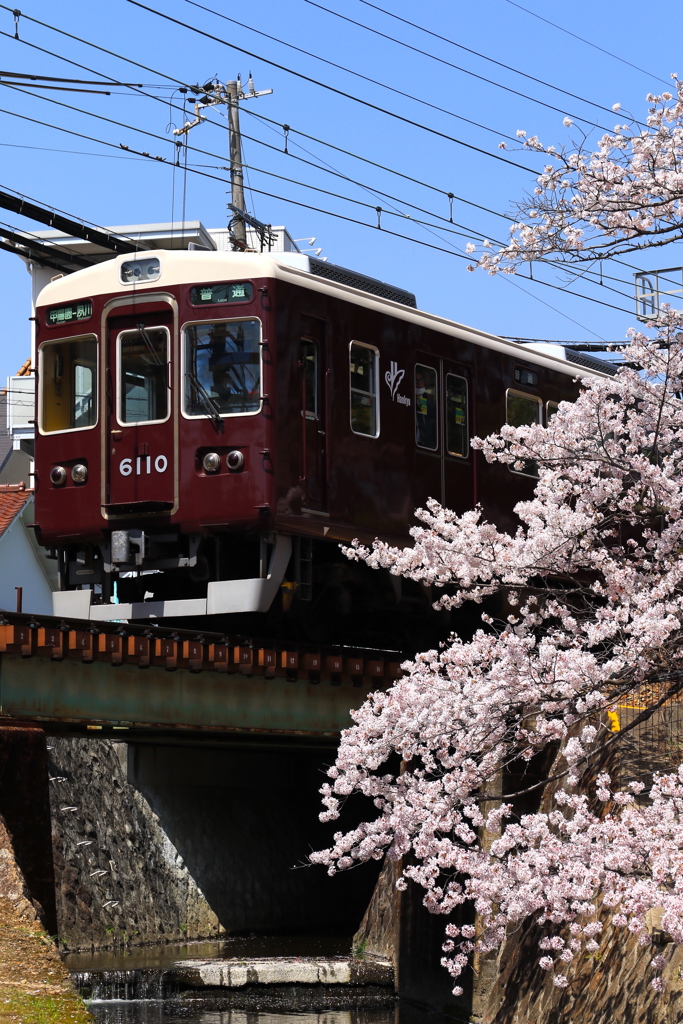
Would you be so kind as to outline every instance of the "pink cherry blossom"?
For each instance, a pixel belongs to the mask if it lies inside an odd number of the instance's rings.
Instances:
[[[478,264],[492,273],[510,272],[523,263],[551,258],[566,263],[599,261],[643,249],[663,246],[683,238],[683,84],[672,74],[674,93],[647,96],[650,106],[644,125],[635,121],[617,124],[600,138],[595,149],[587,135],[569,147],[548,146],[523,131],[516,132],[523,149],[551,158],[538,178],[534,193],[516,207],[511,241],[496,252],[483,252]],[[567,117],[562,123],[568,128],[573,124]],[[621,105],[617,103],[612,108],[618,113]]]
[[[374,859],[402,860],[401,889],[410,881],[422,888],[427,909],[446,915],[467,904],[477,912],[477,927],[447,924],[443,963],[456,980],[476,953],[497,950],[512,927],[529,918],[543,926],[541,969],[554,970],[554,984],[564,988],[572,960],[598,950],[604,922],[630,931],[645,945],[651,940],[645,922],[649,910],[661,908],[663,929],[683,943],[683,769],[653,777],[648,787],[615,781],[597,766],[628,732],[611,732],[607,713],[645,685],[655,685],[663,702],[683,689],[683,314],[666,312],[654,338],[632,331],[628,364],[613,378],[588,380],[575,404],[563,403],[549,425],[514,426],[472,443],[488,460],[511,464],[533,458],[540,473],[533,497],[515,507],[520,527],[511,536],[487,521],[481,507],[459,515],[432,501],[418,513],[411,546],[399,549],[377,540],[371,549],[354,543],[346,555],[441,589],[438,606],[452,608],[498,596],[507,608],[504,622],[483,611],[481,627],[469,640],[453,634],[444,645],[403,664],[403,676],[387,691],[375,691],[354,714],[322,791],[325,821],[339,819],[346,797],[360,792],[374,803],[375,814],[352,830],[335,832],[332,846],[311,856],[331,873]],[[524,773],[531,758],[546,748],[556,752],[551,786]],[[502,771],[521,780],[516,791],[501,795]],[[535,812],[516,812],[519,793],[537,800]],[[660,991],[663,959],[653,959],[654,988]],[[399,755],[402,771],[390,771],[391,755]],[[634,720],[645,720],[657,710],[655,703]]]

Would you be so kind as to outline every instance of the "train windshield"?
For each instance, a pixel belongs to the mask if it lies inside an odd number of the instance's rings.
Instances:
[[[184,363],[186,376],[184,410],[187,416],[212,416],[257,412],[260,408],[260,322],[255,319],[234,321],[204,322],[188,325],[184,331]]]
[[[41,432],[45,433],[86,428],[95,425],[97,418],[96,372],[97,358],[97,343],[94,336],[42,343],[39,352],[40,363],[39,422]]]

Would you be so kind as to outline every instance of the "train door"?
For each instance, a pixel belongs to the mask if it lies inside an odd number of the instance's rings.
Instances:
[[[172,348],[174,333],[173,311],[166,305],[145,312],[113,307],[106,321],[106,398],[107,420],[103,439],[106,453],[103,463],[106,467],[104,506],[109,515],[117,515],[172,512],[175,508],[176,453],[175,432],[172,423]]]
[[[475,456],[470,446],[470,439],[476,432],[474,421],[474,382],[469,370],[442,359],[441,372],[443,459],[443,504],[460,514],[474,507],[477,501]]]
[[[326,355],[325,321],[305,314],[302,319],[299,349],[299,363],[301,387],[301,414],[302,448],[301,456],[302,472],[300,481],[303,493],[302,505],[304,510],[327,512],[327,387],[328,375]]]

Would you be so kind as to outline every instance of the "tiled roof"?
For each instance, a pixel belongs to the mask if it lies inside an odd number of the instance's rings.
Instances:
[[[33,489],[27,489],[24,483],[16,484],[0,484],[0,538],[9,527],[33,495]]]

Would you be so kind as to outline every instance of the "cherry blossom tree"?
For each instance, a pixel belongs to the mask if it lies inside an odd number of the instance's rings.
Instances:
[[[582,264],[608,259],[647,248],[664,246],[683,238],[683,84],[673,74],[673,92],[647,96],[651,105],[644,123],[631,118],[615,125],[614,132],[604,134],[594,152],[585,133],[571,146],[545,146],[537,137],[518,130],[523,149],[550,157],[532,193],[516,207],[511,242],[494,252],[488,243],[477,264],[491,272],[513,273],[518,265],[551,257],[555,263]],[[572,127],[571,119],[565,118],[565,127]],[[467,251],[474,253],[477,247],[471,244]],[[618,113],[621,105],[615,103],[614,110]]]
[[[344,735],[323,792],[324,820],[338,819],[349,796],[362,793],[374,803],[375,815],[351,831],[335,833],[333,846],[312,856],[332,873],[372,859],[404,859],[399,888],[411,880],[424,888],[424,903],[431,912],[449,914],[468,904],[476,913],[477,926],[447,924],[443,963],[456,980],[475,953],[496,950],[512,928],[529,919],[543,924],[539,964],[561,988],[567,984],[567,966],[585,952],[595,951],[604,922],[632,931],[644,945],[651,941],[644,917],[653,908],[663,908],[662,928],[683,943],[683,767],[669,775],[655,775],[649,787],[612,781],[604,766],[626,732],[610,732],[608,714],[630,694],[649,686],[660,695],[631,724],[644,720],[683,689],[683,314],[665,312],[654,337],[631,331],[628,365],[611,378],[591,378],[575,403],[563,403],[548,426],[503,427],[500,433],[472,442],[488,459],[520,468],[531,458],[539,468],[534,497],[515,507],[521,526],[510,536],[486,521],[480,507],[458,516],[433,501],[417,513],[412,546],[400,550],[376,541],[370,550],[355,543],[348,556],[443,589],[439,606],[458,609],[466,602],[483,603],[482,625],[470,639],[455,637],[403,666],[404,674],[389,690],[371,694]],[[546,751],[554,755],[552,784],[524,773],[536,755]],[[543,810],[521,814],[519,800],[545,791]],[[653,956],[653,986],[661,991],[664,957]],[[500,796],[500,776],[521,781]],[[630,228],[614,226],[615,233],[628,240]],[[492,616],[495,600],[505,617]]]

